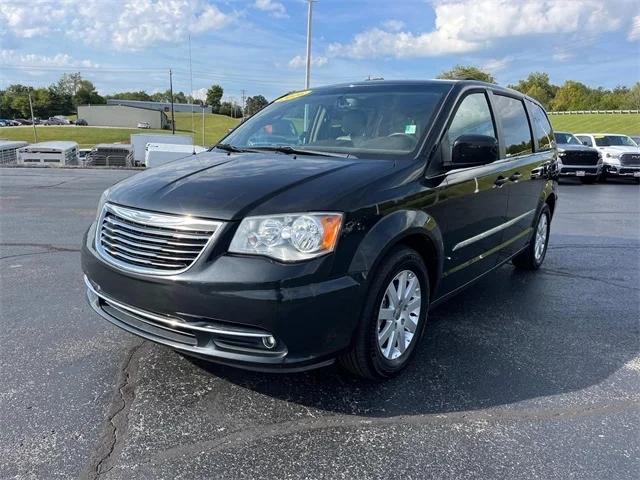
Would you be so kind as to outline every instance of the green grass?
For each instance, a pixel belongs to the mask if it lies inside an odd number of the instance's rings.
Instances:
[[[631,135],[635,135],[640,134],[640,114],[578,114],[574,115],[549,115],[554,130],[575,133],[615,133]]]
[[[78,143],[81,148],[89,148],[99,143],[129,143],[131,133],[170,133],[170,130],[150,130],[122,128],[79,127],[75,126],[36,126],[39,142],[57,140],[74,141]],[[228,130],[236,125],[240,121],[226,116],[211,114],[205,114],[205,139],[206,145],[211,145],[217,142]],[[32,125],[22,127],[4,127],[0,129],[0,138],[34,142],[34,134]],[[191,113],[178,112],[176,116],[176,133],[191,134]],[[202,115],[194,114],[194,126],[195,132],[194,139],[196,143],[202,145]]]

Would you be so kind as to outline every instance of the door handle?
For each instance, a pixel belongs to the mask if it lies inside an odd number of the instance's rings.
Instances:
[[[509,181],[509,179],[502,176],[499,176],[494,182],[494,188],[501,188],[503,185]]]
[[[517,172],[513,174],[509,177],[509,180],[513,182],[517,182],[522,176],[519,172]]]

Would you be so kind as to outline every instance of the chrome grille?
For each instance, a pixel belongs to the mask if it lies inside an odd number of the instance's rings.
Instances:
[[[181,216],[155,213],[123,207],[106,203],[99,218],[96,239],[96,249],[105,260],[122,269],[140,273],[163,274],[176,274],[188,269],[202,253],[207,245],[216,237],[222,226],[221,222],[199,219],[188,216]]]

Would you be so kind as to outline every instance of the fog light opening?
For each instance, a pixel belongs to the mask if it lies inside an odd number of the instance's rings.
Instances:
[[[276,339],[272,336],[262,337],[262,342],[265,347],[269,349],[273,349],[276,345]]]

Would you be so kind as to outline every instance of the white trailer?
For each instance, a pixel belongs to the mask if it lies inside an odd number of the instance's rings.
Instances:
[[[43,164],[55,166],[74,165],[78,165],[78,143],[69,141],[51,141],[36,143],[18,149],[18,164],[25,165],[41,165]]]
[[[17,150],[28,145],[28,142],[22,141],[6,141],[0,140],[0,165],[8,165],[17,163]]]
[[[147,143],[160,143],[171,144],[192,145],[193,140],[191,135],[178,134],[174,135],[170,134],[131,134],[130,138],[130,142],[133,147],[133,158],[135,163],[139,165],[144,164],[146,148]]]
[[[159,143],[147,143],[144,163],[146,168],[154,167],[177,160],[192,156],[195,150],[195,154],[205,151],[206,148],[196,145],[182,145]]]

